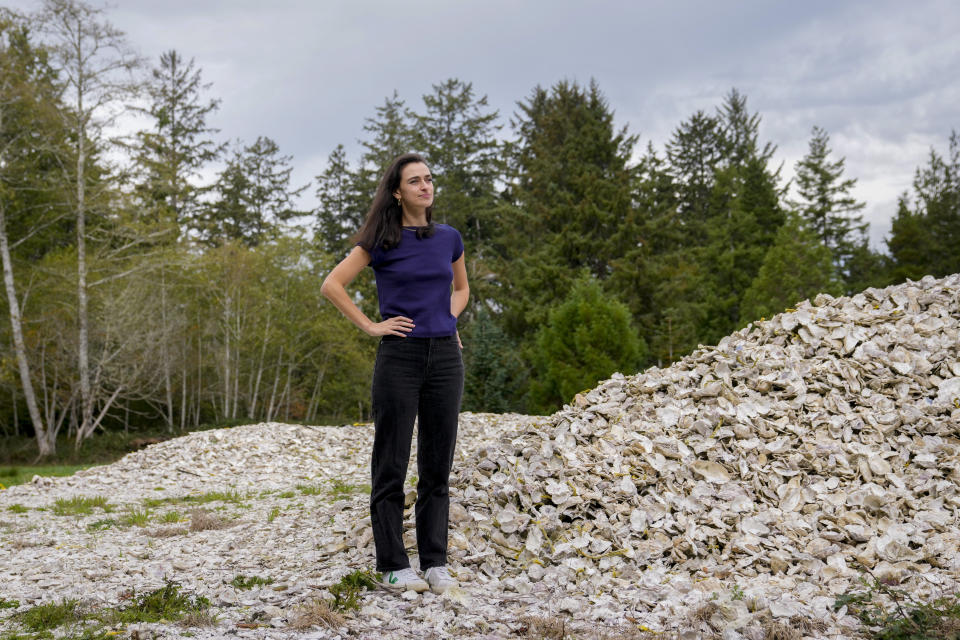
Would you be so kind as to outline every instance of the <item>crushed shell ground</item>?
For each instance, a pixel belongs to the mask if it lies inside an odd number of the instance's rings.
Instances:
[[[856,591],[867,575],[926,599],[960,592],[960,275],[868,290],[850,298],[817,297],[771,319],[756,323],[663,369],[653,368],[632,377],[615,374],[550,417],[464,413],[451,485],[450,568],[462,585],[444,596],[367,592],[340,625],[294,630],[292,622],[346,573],[374,566],[368,511],[368,459],[373,429],[369,426],[315,427],[269,423],[189,434],[130,454],[116,463],[0,491],[0,598],[19,601],[19,608],[0,609],[0,630],[15,631],[11,616],[36,604],[75,597],[89,607],[111,607],[172,580],[212,601],[215,626],[187,628],[171,624],[141,624],[119,630],[129,637],[356,638],[667,637],[696,638],[849,637],[863,631],[856,618],[834,604],[838,596]],[[84,515],[54,515],[56,500],[103,496],[114,506]],[[258,576],[273,581],[246,591],[230,585],[236,576]],[[411,505],[405,537],[417,567]],[[415,480],[411,475],[407,504],[415,499]],[[141,513],[141,525],[128,523],[131,513]]]

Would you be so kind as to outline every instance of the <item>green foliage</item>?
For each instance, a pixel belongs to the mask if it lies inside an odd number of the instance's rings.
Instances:
[[[9,600],[0,596],[0,609],[17,609],[20,605],[19,601],[15,600]]]
[[[960,593],[924,601],[917,599],[903,590],[879,580],[871,575],[869,579],[861,577],[859,590],[845,593],[837,597],[834,604],[835,612],[846,606],[849,613],[857,617],[868,630],[869,637],[880,640],[960,640]]]
[[[106,512],[112,511],[112,507],[108,502],[106,497],[100,496],[88,497],[80,496],[76,496],[71,498],[58,498],[53,505],[53,513],[58,516],[79,515],[86,515],[91,514],[94,508],[99,508]]]
[[[167,580],[164,586],[148,593],[138,595],[134,593],[130,603],[123,608],[107,610],[100,614],[102,621],[109,624],[124,623],[128,624],[142,622],[178,621],[191,614],[201,614],[209,608],[210,604],[208,598],[181,593],[181,584]]]
[[[149,522],[151,514],[149,510],[145,509],[141,510],[136,509],[132,509],[118,521],[122,526],[135,526],[142,527],[146,526]]]
[[[278,515],[279,515],[281,511],[280,507],[273,507],[268,515],[267,519],[268,523],[272,523]]]
[[[807,155],[796,166],[796,181],[799,200],[791,202],[823,246],[830,250],[836,278],[850,280],[850,263],[858,246],[865,242],[867,225],[857,213],[864,208],[865,203],[857,201],[849,192],[856,186],[856,179],[842,179],[845,160],[841,158],[832,163],[827,159],[831,152],[828,146],[830,136],[822,129],[814,126]]]
[[[345,499],[356,493],[370,493],[370,485],[355,485],[343,482],[338,477],[331,482],[330,493],[335,500]]]
[[[767,251],[758,274],[744,295],[740,310],[740,323],[743,324],[779,313],[805,299],[812,298],[820,292],[839,295],[842,286],[834,277],[835,272],[830,251],[797,216],[791,215],[779,230],[774,245]]]
[[[331,608],[336,611],[359,610],[359,598],[364,590],[377,590],[380,575],[368,571],[356,570],[340,578],[342,579],[336,584],[332,585],[329,590],[334,599],[330,602]]]
[[[17,503],[7,506],[7,510],[13,513],[21,514],[29,511],[29,508]]]
[[[13,619],[27,629],[35,632],[48,631],[64,625],[74,623],[84,619],[84,614],[80,608],[78,600],[70,599],[64,599],[59,602],[53,602],[41,604],[14,615]]]
[[[931,149],[927,166],[918,168],[913,183],[913,198],[901,197],[897,214],[892,223],[891,235],[887,242],[892,260],[890,280],[897,281],[907,278],[916,280],[926,275],[940,277],[960,271],[960,253],[956,249],[960,244],[960,134],[954,130],[950,136],[946,157]]]
[[[585,273],[574,284],[569,296],[557,306],[550,310],[547,323],[537,336],[537,350],[535,356],[536,376],[531,388],[533,407],[542,412],[552,412],[578,392],[589,388],[616,371],[634,373],[645,353],[646,346],[633,327],[628,309],[622,303],[603,291],[596,279]]]
[[[504,284],[500,298],[503,302],[503,327],[511,337],[532,347],[534,332],[546,322],[548,309],[565,296],[583,268],[599,278],[606,278],[621,249],[613,243],[621,219],[631,208],[632,177],[629,162],[636,139],[614,125],[612,111],[595,81],[586,88],[563,80],[547,90],[537,86],[526,101],[519,103],[520,111],[514,125],[519,138],[513,149],[510,195],[516,208],[506,214],[499,243],[502,257],[495,271]]]
[[[299,484],[295,487],[304,495],[320,495],[324,493],[324,488],[320,485],[307,485]]]
[[[263,586],[273,584],[274,580],[268,577],[236,575],[233,579],[230,584],[234,587],[241,590],[248,590],[253,588],[256,586]]]
[[[515,342],[509,338],[486,308],[481,307],[473,320],[461,334],[461,339],[464,344],[463,355],[465,371],[465,381],[462,405],[464,411],[503,412],[519,409],[520,400],[518,391],[525,387],[526,372]]]
[[[116,525],[117,521],[114,519],[102,519],[87,525],[87,532],[93,532],[100,531],[108,529]]]
[[[146,87],[151,104],[141,111],[151,119],[153,126],[148,130],[138,131],[134,147],[135,162],[139,175],[135,190],[143,214],[157,221],[166,221],[188,228],[196,228],[200,211],[199,197],[204,191],[195,185],[195,179],[201,170],[220,155],[222,148],[208,138],[218,131],[208,126],[206,120],[219,106],[219,100],[201,100],[201,92],[210,86],[202,83],[200,69],[196,68],[193,59],[185,61],[175,49],[161,54],[158,65],[151,71],[151,77]]]

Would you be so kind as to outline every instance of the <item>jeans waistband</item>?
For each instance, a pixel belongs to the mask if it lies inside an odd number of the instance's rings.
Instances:
[[[406,341],[412,341],[425,343],[431,341],[438,342],[453,341],[457,338],[455,335],[432,337],[399,336],[393,335],[386,335],[381,337],[381,342]]]

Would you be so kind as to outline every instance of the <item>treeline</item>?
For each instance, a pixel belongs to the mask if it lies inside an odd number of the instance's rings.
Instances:
[[[822,291],[838,295],[909,278],[960,272],[960,142],[954,133],[945,156],[933,151],[896,213],[886,255],[872,251],[842,158],[834,157],[827,132],[815,127],[791,190],[773,161],[775,146],[759,137],[760,115],[749,111],[746,97],[733,89],[712,113],[699,111],[680,124],[661,150],[619,126],[597,83],[535,87],[507,122],[464,80],[442,81],[414,108],[395,92],[365,120],[360,157],[350,160],[342,144],[332,151],[324,171],[309,185],[291,184],[292,160],[268,136],[224,145],[213,123],[218,106],[195,63],[170,50],[152,63],[141,60],[100,11],[75,0],[46,0],[36,16],[0,12],[0,240],[4,280],[0,422],[6,435],[34,434],[42,456],[51,452],[61,431],[80,442],[98,431],[166,424],[171,431],[227,420],[355,421],[367,419],[374,342],[351,326],[318,293],[324,275],[350,248],[349,238],[364,216],[381,170],[394,156],[412,149],[425,154],[437,181],[435,219],[456,226],[464,237],[472,297],[460,324],[467,370],[464,410],[548,412],[609,373],[666,364],[752,321]],[[118,141],[105,133],[135,103],[144,128]],[[370,270],[356,282],[356,300],[372,318],[378,313]],[[308,189],[316,194],[316,210],[297,208]],[[219,167],[214,181],[200,179]]]

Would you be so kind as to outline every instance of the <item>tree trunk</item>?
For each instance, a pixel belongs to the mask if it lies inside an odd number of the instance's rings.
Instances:
[[[162,354],[164,373],[165,394],[167,407],[165,416],[169,433],[172,433],[174,428],[174,416],[173,393],[171,379],[171,366],[169,352],[168,330],[167,321],[165,275],[164,269],[161,266],[161,326]]]
[[[92,421],[94,400],[91,386],[89,360],[89,329],[86,252],[85,235],[85,180],[84,176],[86,149],[85,127],[81,126],[78,131],[76,172],[76,194],[77,258],[78,278],[77,282],[78,302],[78,359],[80,382],[81,406],[81,417],[77,435],[76,445],[80,444],[84,433],[88,433]],[[82,119],[84,112],[82,91],[78,90],[78,116]]]
[[[29,413],[34,428],[40,458],[52,455],[55,450],[55,439],[51,440],[45,427],[38,407],[30,373],[22,330],[22,319],[18,300],[16,294],[11,258],[6,230],[5,210],[0,205],[0,251],[2,262],[5,288],[8,300],[9,312],[20,379]]]

